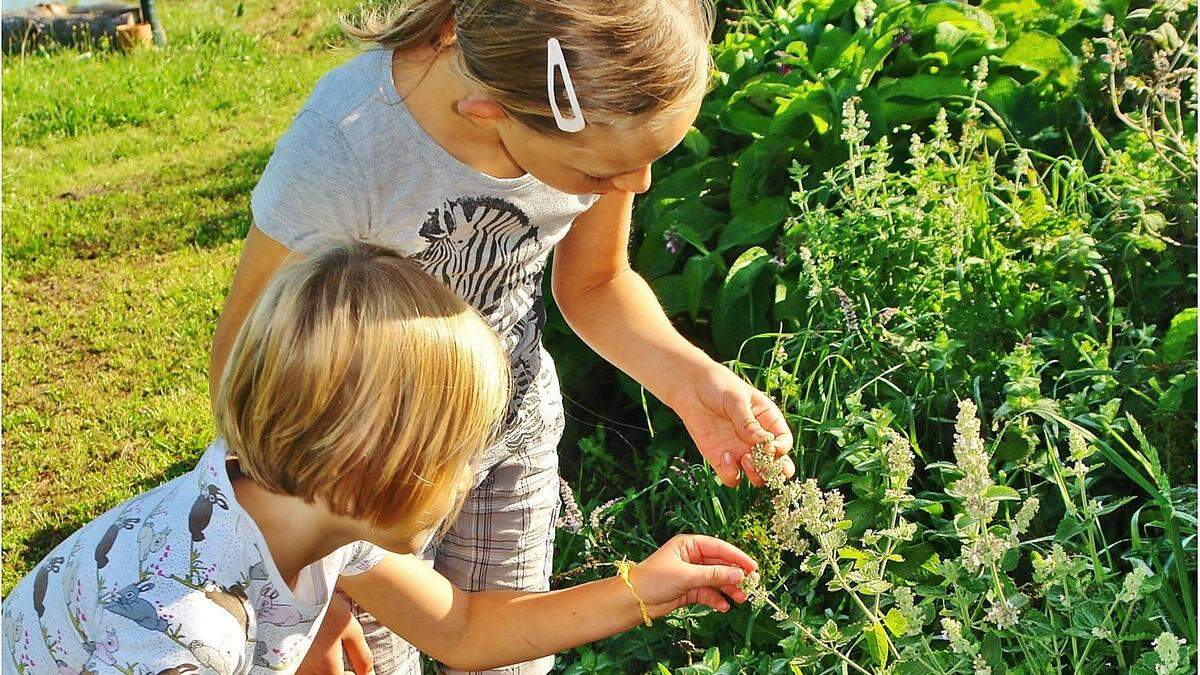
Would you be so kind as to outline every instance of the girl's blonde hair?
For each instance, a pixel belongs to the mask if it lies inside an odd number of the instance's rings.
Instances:
[[[496,336],[472,308],[410,260],[386,249],[362,243],[344,243],[284,268],[269,283],[240,331],[221,382],[216,409],[217,428],[239,460],[241,471],[256,483],[275,492],[323,502],[335,513],[368,522],[397,536],[415,536],[427,528],[430,506],[458,502],[445,497],[457,490],[473,458],[492,442],[508,403],[509,362]]]
[[[389,10],[365,9],[355,22],[347,22],[347,31],[356,38],[402,51],[423,47],[445,48],[444,33],[453,26],[451,42],[457,47],[456,66],[517,120],[534,130],[558,132],[547,98],[547,39],[556,37],[562,46],[578,100],[589,122],[611,123],[637,115],[657,112],[704,92],[712,69],[709,42],[715,18],[711,0],[396,0]],[[556,84],[559,106],[567,110],[568,100],[564,90]]]

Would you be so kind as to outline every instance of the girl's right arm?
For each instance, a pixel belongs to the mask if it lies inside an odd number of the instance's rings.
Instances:
[[[567,589],[544,592],[503,591],[463,592],[414,555],[391,555],[367,573],[341,579],[340,584],[358,604],[378,618],[381,623],[425,653],[455,670],[476,671],[491,669],[552,654],[633,628],[642,622],[641,608],[633,593],[621,578],[613,577]],[[650,617],[658,618],[685,604],[703,604],[722,612],[730,609],[729,599],[742,603],[747,597],[737,586],[741,579],[756,568],[754,561],[736,547],[717,539],[695,535],[677,536],[629,572],[632,585],[645,604]]]
[[[209,377],[210,399],[215,403],[223,371],[238,332],[261,292],[277,270],[292,253],[290,249],[264,234],[257,226],[252,226],[246,239],[242,255],[232,281],[228,297],[215,331],[210,359]]]

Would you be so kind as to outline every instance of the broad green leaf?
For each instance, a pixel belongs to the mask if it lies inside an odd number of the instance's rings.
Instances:
[[[874,88],[882,99],[900,99],[909,98],[923,100],[940,100],[952,96],[971,94],[969,86],[961,74],[951,73],[919,74],[899,79],[883,79]]]
[[[757,140],[741,153],[733,170],[729,193],[730,209],[735,214],[745,210],[764,197],[772,195],[782,195],[791,182],[786,170],[791,161],[791,149],[786,142],[781,142],[778,138],[768,137]]]
[[[687,132],[683,140],[683,145],[688,151],[699,159],[707,158],[711,150],[711,143],[701,131],[692,126]]]
[[[950,2],[937,2],[927,6],[913,27],[914,34],[932,33],[934,50],[952,54],[969,44],[991,49],[1002,45],[1002,34],[990,14],[979,8],[960,3]]]
[[[712,316],[712,335],[718,351],[723,359],[736,358],[744,341],[752,336],[767,331],[767,311],[770,301],[766,286],[759,281],[768,263],[769,255],[762,247],[755,247],[743,253],[732,266],[715,300]]]
[[[682,288],[687,310],[693,320],[699,319],[701,309],[706,305],[705,300],[709,298],[708,290],[709,282],[717,275],[720,262],[719,256],[715,254],[691,257],[685,265],[682,277]]]
[[[772,116],[758,108],[748,101],[732,102],[719,116],[719,121],[723,129],[737,134],[759,136],[765,134],[771,125]]]
[[[816,48],[813,53],[812,64],[817,70],[842,69],[851,65],[854,54],[863,48],[854,40],[854,34],[840,28],[828,25],[821,36]]]
[[[687,298],[682,275],[669,275],[656,278],[650,283],[667,316],[674,316],[682,313],[687,310]]]
[[[796,138],[803,138],[810,132],[815,130],[817,134],[823,134],[829,129],[831,120],[836,116],[833,98],[827,87],[822,84],[813,82],[796,88],[793,96],[780,103],[768,133],[777,136],[785,135]]]
[[[1012,25],[1020,25],[1033,22],[1044,16],[1044,10],[1038,0],[984,0],[980,6],[995,18]]]
[[[1077,77],[1075,66],[1075,58],[1059,39],[1042,31],[1035,30],[1024,33],[1001,54],[1000,61],[1004,64],[1022,68],[1036,73],[1040,76],[1050,79],[1065,87],[1073,85]]]
[[[1188,308],[1177,314],[1172,320],[1160,348],[1160,354],[1164,363],[1176,363],[1195,355],[1197,335],[1197,308]]]
[[[734,217],[722,231],[719,239],[718,250],[722,251],[741,246],[762,244],[773,236],[787,217],[790,210],[790,200],[785,197],[772,197],[755,202],[748,207],[734,212]]]

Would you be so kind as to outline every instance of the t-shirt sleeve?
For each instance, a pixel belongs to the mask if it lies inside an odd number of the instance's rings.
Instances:
[[[264,233],[292,250],[306,251],[328,241],[366,238],[370,225],[370,197],[364,170],[339,127],[318,113],[308,110],[301,112],[278,143],[258,184],[252,194],[251,207],[255,225]]]
[[[379,564],[387,556],[387,551],[367,542],[360,541],[349,545],[349,551],[344,564],[340,573],[341,576],[354,576],[369,571]]]

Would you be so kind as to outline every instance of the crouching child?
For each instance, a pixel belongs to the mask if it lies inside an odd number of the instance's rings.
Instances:
[[[473,464],[497,431],[508,402],[508,360],[497,339],[475,311],[405,257],[365,244],[347,243],[287,266],[271,281],[243,327],[224,373],[216,409],[218,436],[192,471],[119,505],[66,538],[11,591],[3,606],[3,670],[7,673],[274,673],[295,671],[312,642],[337,584],[388,627],[429,655],[458,670],[483,670],[544,656],[648,622],[684,604],[701,603],[722,611],[746,599],[736,585],[756,564],[736,547],[700,535],[677,537],[644,561],[608,579],[546,593],[511,591],[462,592],[414,555],[451,519],[472,484]]]

